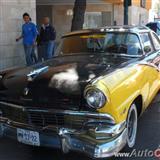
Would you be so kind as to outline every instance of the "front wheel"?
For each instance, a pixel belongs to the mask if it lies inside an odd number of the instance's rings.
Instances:
[[[137,109],[135,104],[132,104],[128,112],[127,121],[127,146],[128,148],[132,148],[134,145],[136,140],[137,128],[137,118],[138,120],[137,115]]]

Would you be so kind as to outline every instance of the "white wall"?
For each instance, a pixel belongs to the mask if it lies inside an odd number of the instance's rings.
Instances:
[[[146,25],[144,24],[148,23],[149,16],[149,12],[144,8],[139,7],[135,6],[131,6],[130,8],[129,6],[129,24],[134,25]]]
[[[117,5],[119,4],[115,5],[114,6],[114,21],[116,21],[116,24],[119,25],[123,25],[124,21],[124,10],[123,5]]]
[[[22,41],[17,43],[15,40],[17,36],[21,35],[21,27],[23,23],[22,16],[24,12],[28,12],[31,16],[34,22],[36,18],[36,12],[35,8],[36,8],[35,0],[0,0],[0,70],[2,70],[6,68],[21,66],[25,65],[24,52],[22,44]]]

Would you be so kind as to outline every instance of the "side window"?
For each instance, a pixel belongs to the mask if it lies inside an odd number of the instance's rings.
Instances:
[[[142,33],[140,36],[142,40],[145,53],[149,53],[153,51],[153,47],[148,33]]]
[[[134,34],[128,34],[126,40],[127,50],[127,54],[130,55],[138,55],[142,54],[142,50],[138,36]]]
[[[159,36],[160,34],[160,23],[157,23],[157,30],[156,32]]]
[[[160,41],[158,37],[155,33],[152,33],[152,38],[154,46],[156,50],[160,50]]]

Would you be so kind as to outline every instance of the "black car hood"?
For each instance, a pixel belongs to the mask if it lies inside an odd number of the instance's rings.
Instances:
[[[19,102],[23,102],[28,101],[37,103],[42,104],[46,104],[51,103],[57,99],[62,98],[67,100],[71,98],[71,97],[78,101],[82,96],[85,87],[91,80],[95,79],[100,76],[108,73],[114,71],[118,67],[122,67],[129,63],[130,59],[126,58],[110,56],[83,55],[77,55],[75,56],[71,55],[69,56],[65,56],[54,58],[41,64],[36,65],[32,67],[28,67],[11,72],[5,75],[1,81],[1,87],[0,93],[1,97],[5,98],[8,100]]]

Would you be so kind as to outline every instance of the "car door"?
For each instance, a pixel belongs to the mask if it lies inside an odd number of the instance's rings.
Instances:
[[[147,78],[146,78],[149,83],[149,89],[148,98],[149,104],[153,98],[158,90],[160,85],[159,79],[160,73],[159,75],[160,67],[160,57],[159,53],[160,47],[160,42],[156,34],[151,32],[152,33],[146,32],[145,33],[141,33],[140,37],[141,37],[143,45],[143,47],[145,54],[145,58],[144,60],[149,67],[147,68],[146,75]]]
[[[156,35],[153,31],[151,34],[151,36],[154,47],[156,51],[156,55],[157,54],[155,58],[152,62],[155,66],[157,66],[160,71],[160,40],[158,36],[157,37],[157,33]]]
[[[155,52],[155,56],[153,60],[152,59],[152,63],[157,67],[158,75],[158,77],[156,81],[157,82],[153,88],[153,89],[156,88],[160,89],[156,86],[160,86],[160,40],[157,34],[153,32],[151,34],[152,41],[155,49],[156,54]]]

